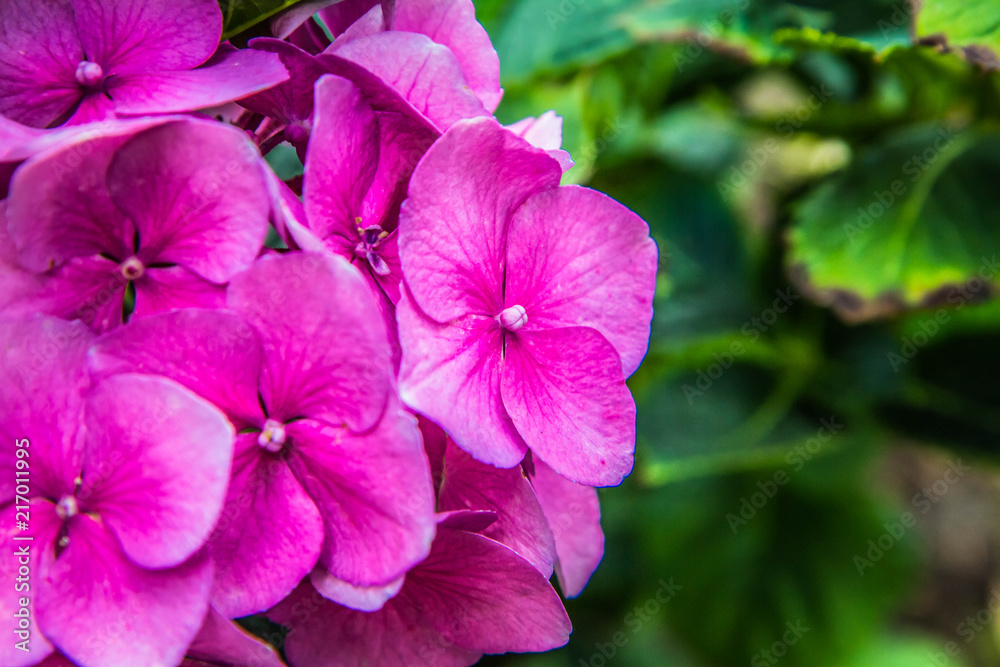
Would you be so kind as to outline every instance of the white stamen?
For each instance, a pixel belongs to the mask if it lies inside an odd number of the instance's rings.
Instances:
[[[528,322],[528,318],[525,308],[519,305],[514,305],[502,311],[496,318],[500,325],[512,332],[516,331],[523,327]]]

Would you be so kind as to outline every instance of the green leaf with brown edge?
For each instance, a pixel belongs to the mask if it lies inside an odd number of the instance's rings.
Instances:
[[[222,39],[227,40],[299,3],[303,0],[218,0],[223,14],[223,30]]]
[[[914,127],[861,154],[850,168],[814,190],[794,207],[788,263],[799,288],[821,303],[833,307],[844,319],[855,322],[894,315],[908,309],[943,306],[954,287],[976,280],[985,280],[992,294],[1000,283],[1000,271],[994,253],[1000,254],[1000,212],[992,198],[996,190],[995,174],[1000,173],[1000,134],[975,131],[958,131],[943,125]]]
[[[1000,68],[1000,4],[993,0],[923,0],[922,6],[916,17],[916,30],[918,37],[934,41],[942,41],[950,46],[961,48],[966,57],[972,61],[989,68]]]

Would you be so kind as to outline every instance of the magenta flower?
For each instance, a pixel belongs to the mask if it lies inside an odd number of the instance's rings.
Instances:
[[[504,93],[499,83],[499,59],[486,31],[476,19],[472,0],[400,0],[385,2],[348,0],[320,10],[320,16],[337,37],[327,52],[356,62],[412,98],[402,80],[429,81],[432,75],[440,86],[456,84],[456,90],[451,91],[453,104],[465,99],[465,118],[481,115],[474,99],[488,115],[495,111]],[[473,94],[471,98],[454,94],[462,84]],[[424,99],[432,99],[440,91],[426,91]],[[430,64],[432,71],[419,72],[415,71]],[[352,46],[347,45],[356,40],[363,42]],[[418,75],[411,79],[407,72]]]
[[[18,122],[35,127],[48,127],[66,122],[81,123],[117,115],[135,115],[189,111],[233,101],[281,82],[288,76],[278,58],[273,55],[218,46],[222,28],[222,14],[216,0],[7,0],[0,16],[0,113]]]
[[[202,548],[220,512],[232,458],[233,430],[219,411],[169,379],[127,373],[90,386],[83,362],[92,336],[82,323],[43,318],[0,321],[0,369],[5,380],[0,387],[1,436],[11,445],[0,449],[0,489],[4,574],[18,572],[18,553],[30,552],[28,589],[6,585],[0,598],[0,613],[6,637],[29,640],[30,653],[16,648],[12,639],[0,646],[0,662],[13,667],[37,663],[56,647],[79,665],[90,667],[177,664],[203,622],[211,585],[211,564]],[[18,609],[27,608],[35,625],[28,635],[17,635]]]
[[[580,594],[603,557],[604,537],[600,524],[600,509],[596,489],[571,483],[540,461],[526,457],[523,465],[508,469],[498,468],[480,463],[455,445],[438,426],[422,419],[421,428],[432,467],[439,484],[438,507],[443,511],[465,510],[494,512],[498,519],[481,533],[508,546],[530,562],[547,578],[553,573],[553,563],[565,597],[572,598]]]
[[[599,486],[618,484],[633,466],[635,405],[624,382],[646,354],[658,253],[643,220],[601,193],[578,187],[558,187],[561,171],[556,161],[488,118],[460,122],[432,146],[414,172],[400,217],[399,248],[406,288],[397,309],[402,355],[400,375],[401,395],[407,404],[442,426],[459,446],[484,463],[509,468],[520,463],[528,449],[560,474],[582,485]]]
[[[240,131],[215,123],[190,119],[168,121],[133,135],[130,124],[95,133],[85,133],[56,150],[43,153],[23,164],[15,174],[7,208],[8,227],[23,268],[44,275],[44,287],[30,298],[10,307],[17,311],[38,311],[67,318],[80,318],[100,332],[122,323],[124,298],[130,284],[135,290],[134,318],[181,306],[220,306],[224,301],[224,285],[231,276],[248,266],[261,250],[268,226],[269,202],[265,172],[258,152]]]
[[[544,149],[552,157],[558,161],[563,171],[567,171],[575,165],[570,154],[562,148],[563,119],[553,109],[544,113],[539,117],[528,117],[505,127],[527,141],[533,146]]]
[[[308,148],[303,186],[305,226],[331,250],[355,263],[371,281],[379,286],[393,303],[398,302],[401,276],[397,249],[396,230],[400,206],[405,196],[409,178],[418,161],[437,136],[398,113],[374,111],[362,98],[357,88],[347,80],[336,76],[325,76],[316,83],[317,110],[314,129]]]
[[[564,478],[540,460],[526,459],[524,465],[536,497],[541,506],[553,536],[557,557],[555,569],[564,597],[573,598],[581,594],[589,580],[603,558],[605,539],[600,523],[601,514],[598,496],[594,488],[577,484]]]
[[[503,469],[480,463],[456,446],[438,427],[425,423],[422,429],[429,455],[432,459],[432,467],[440,467],[441,472],[438,493],[438,509],[443,512],[464,510],[493,512],[496,520],[480,532],[484,535],[509,547],[535,566],[547,578],[551,577],[556,556],[556,546],[544,512],[529,482],[520,467]]]
[[[340,258],[328,254],[299,253],[265,257],[231,282],[228,295],[229,312],[192,309],[163,314],[130,324],[100,339],[90,363],[97,376],[136,370],[170,376],[224,411],[238,431],[232,478],[225,508],[209,545],[217,576],[211,602],[223,615],[233,618],[261,611],[279,602],[318,562],[338,579],[355,586],[380,586],[390,583],[427,555],[434,529],[434,503],[429,471],[414,418],[402,410],[395,395],[389,345],[371,291],[357,271]]]
[[[466,667],[475,663],[485,653],[547,651],[567,643],[571,625],[558,596],[542,574],[511,549],[480,534],[465,529],[477,529],[491,520],[491,513],[443,513],[430,555],[407,574],[399,593],[376,612],[357,611],[329,601],[306,582],[268,613],[269,618],[290,628],[284,649],[292,667],[325,667],[329,665],[397,667]]]

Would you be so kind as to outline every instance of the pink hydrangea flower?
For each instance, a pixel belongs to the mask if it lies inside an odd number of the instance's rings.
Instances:
[[[476,19],[472,0],[397,0],[393,2],[374,2],[370,0],[347,0],[320,11],[320,16],[338,37],[325,51],[356,62],[406,94],[408,99],[417,100],[403,82],[437,80],[439,88],[454,83],[455,89],[448,92],[453,104],[460,104],[465,118],[494,112],[504,94],[499,82],[499,59],[486,31]],[[422,97],[429,101],[442,93],[437,91],[426,91]],[[462,86],[473,94],[470,98],[459,93]],[[429,115],[443,120],[446,116],[437,111]]]
[[[508,546],[534,565],[547,579],[551,577],[556,556],[556,546],[544,512],[527,478],[519,467],[503,469],[480,463],[456,446],[438,426],[424,420],[421,426],[432,469],[440,470],[438,490],[438,509],[443,512],[466,510],[493,512],[496,519],[480,533]]]
[[[553,573],[553,563],[565,598],[577,597],[581,593],[602,559],[604,552],[604,535],[601,528],[599,500],[595,489],[573,483],[559,475],[542,462],[526,457],[523,465],[508,469],[498,468],[480,463],[458,447],[435,423],[421,419],[421,430],[438,486],[438,506],[441,511],[493,511],[498,519],[481,533],[508,546],[528,560],[547,578]]]
[[[29,126],[48,127],[68,121],[76,124],[113,116],[189,111],[233,101],[282,82],[288,75],[276,56],[219,45],[223,16],[216,0],[6,0],[0,18],[0,113]]]
[[[435,133],[396,113],[374,111],[362,98],[360,91],[345,79],[328,74],[316,83],[317,110],[314,130],[308,148],[303,186],[305,226],[331,250],[352,262],[395,303],[399,298],[400,270],[396,239],[399,210],[412,172],[420,158],[436,138]]]
[[[529,449],[558,473],[582,485],[599,486],[619,484],[633,465],[635,405],[624,382],[646,354],[658,253],[644,221],[611,198],[582,187],[558,187],[561,171],[556,161],[488,118],[460,122],[430,148],[413,174],[400,218],[399,249],[406,286],[397,310],[402,356],[399,385],[404,402],[443,427],[459,446],[484,463],[508,468],[519,464]]]
[[[202,548],[221,510],[232,458],[234,430],[219,411],[178,384],[164,378],[126,373],[91,386],[83,364],[92,336],[82,323],[39,318],[0,321],[0,368],[5,381],[0,386],[0,434],[9,445],[0,449],[0,505],[4,574],[18,572],[18,548],[30,547],[30,588],[19,593],[9,581],[0,595],[0,616],[5,636],[14,638],[21,596],[29,596],[33,623],[28,654],[15,648],[13,639],[0,645],[0,662],[11,667],[34,664],[56,648],[83,667],[176,664],[198,632],[207,609],[212,576],[211,563]],[[28,491],[15,486],[15,470],[28,471],[20,476]],[[27,468],[16,466],[24,458],[31,462]]]
[[[336,604],[318,593],[307,581],[267,614],[272,620],[291,628],[284,647],[292,667],[323,667],[334,664],[352,667],[375,665],[382,667],[469,667],[485,653],[547,651],[567,643],[571,627],[559,597],[544,576],[532,564],[504,545],[475,532],[488,524],[496,516],[489,512],[453,512],[440,515],[437,534],[429,556],[407,574],[400,591],[376,612],[360,611]]]
[[[6,212],[9,230],[21,267],[43,276],[43,286],[28,299],[7,307],[13,311],[38,311],[67,318],[80,318],[101,332],[122,323],[124,297],[130,284],[135,290],[134,318],[182,306],[222,306],[225,284],[231,276],[249,266],[262,247],[268,228],[269,202],[265,172],[258,152],[240,131],[212,122],[181,118],[135,133],[130,123],[75,135],[71,140],[24,163],[15,174]]]
[[[222,409],[238,431],[232,478],[224,512],[208,546],[216,566],[212,605],[229,618],[245,616],[277,604],[318,562],[338,579],[354,586],[380,586],[390,583],[427,555],[434,530],[434,502],[429,470],[414,417],[403,411],[394,391],[390,349],[371,291],[359,273],[342,259],[329,254],[297,253],[264,257],[232,281],[228,295],[229,312],[188,309],[141,319],[100,339],[90,363],[97,376],[133,371],[150,372],[173,378]]]
[[[596,489],[574,483],[560,475],[543,462],[527,457],[523,466],[552,533],[557,557],[555,569],[563,594],[567,599],[580,596],[604,556],[605,537],[600,523],[601,515],[599,500]]]

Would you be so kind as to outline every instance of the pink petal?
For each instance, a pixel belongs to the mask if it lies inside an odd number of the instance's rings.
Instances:
[[[426,556],[434,533],[434,501],[429,469],[415,419],[392,404],[377,426],[365,435],[355,435],[346,430],[307,420],[292,422],[285,427],[292,442],[289,464],[302,485],[317,504],[326,526],[326,541],[320,561],[333,576],[356,586],[381,586],[390,583]]]
[[[6,312],[24,315],[37,312],[69,319],[79,319],[96,331],[105,332],[122,324],[123,302],[127,283],[115,263],[101,257],[73,258],[57,269],[42,276],[38,291],[10,305]]]
[[[422,616],[448,640],[459,646],[486,653],[547,651],[565,644],[568,640],[571,626],[561,601],[544,576],[527,561],[505,546],[481,535],[456,530],[442,529],[435,540],[431,555],[408,575],[402,596],[408,592],[413,596]]]
[[[261,158],[245,134],[235,128],[212,122],[184,120],[168,123],[142,132],[120,149],[109,167],[107,177],[108,188],[115,203],[136,224],[145,263],[178,263],[210,281],[222,283],[251,263],[262,247],[268,225],[269,201]]]
[[[503,403],[518,431],[536,455],[562,475],[573,481],[590,486],[611,486],[619,484],[632,469],[635,440],[635,406],[622,374],[619,357],[610,344],[594,329],[581,327],[550,330],[521,330],[507,337],[505,362],[500,377]]]
[[[401,210],[399,243],[403,272],[414,300],[427,315],[439,322],[447,322],[471,312],[493,317],[502,310],[502,287],[508,219],[527,197],[541,189],[558,185],[561,174],[558,164],[545,154],[504,129],[492,118],[461,122],[439,139],[427,152],[410,179],[409,197]]]
[[[31,496],[57,497],[72,491],[74,480],[81,470],[82,432],[81,426],[83,405],[81,394],[90,387],[84,364],[86,352],[93,339],[91,332],[81,323],[34,316],[22,319],[0,319],[0,411],[0,436],[5,444],[0,449],[0,505],[15,499],[17,461],[27,457],[29,475]],[[26,450],[26,454],[17,455],[17,450]]]
[[[38,628],[36,603],[38,584],[41,580],[40,555],[55,542],[60,525],[53,502],[37,498],[26,508],[20,508],[21,516],[17,516],[18,509],[13,502],[0,509],[0,601],[0,629],[6,640],[0,646],[0,663],[8,667],[26,667],[37,663],[54,649]],[[17,520],[24,520],[25,509],[29,514],[29,531],[17,530]],[[25,640],[28,651],[21,650],[14,645]],[[14,479],[14,471],[4,469],[2,473]],[[27,627],[21,629],[20,622],[23,617]],[[26,568],[27,575],[20,572],[21,566]],[[26,630],[27,634],[17,634]]]
[[[241,106],[270,117],[284,124],[292,122],[311,123],[314,106],[314,86],[317,80],[328,71],[314,56],[287,42],[269,38],[258,38],[250,41],[250,47],[255,50],[277,54],[289,74],[288,80],[274,87],[242,100]]]
[[[450,510],[452,511],[439,512],[436,516],[439,529],[452,529],[475,533],[479,533],[484,531],[495,523],[498,517],[497,512],[490,510]]]
[[[22,160],[30,156],[34,151],[29,150],[25,152],[24,147],[45,137],[50,132],[23,125],[0,114],[0,161]]]
[[[19,250],[19,259],[24,266],[38,272],[46,271],[75,257],[87,257],[104,253],[122,262],[133,253],[134,225],[114,206],[107,189],[105,175],[116,151],[131,137],[131,133],[81,133],[57,149],[43,153],[23,164],[13,176],[7,212],[10,234]]]
[[[97,385],[87,399],[87,443],[84,458],[84,485],[77,495],[82,510],[95,512],[115,535],[125,553],[135,564],[152,568],[172,567],[183,562],[204,544],[219,515],[226,490],[232,458],[233,428],[218,410],[171,380],[153,376],[125,374],[107,378]]]
[[[317,80],[315,93],[317,104],[313,130],[306,156],[303,189],[306,214],[310,229],[324,240],[332,236],[339,251],[352,257],[357,240],[359,223],[355,219],[362,215],[362,202],[373,181],[379,165],[379,136],[374,113],[362,99],[360,91],[349,81],[340,77],[329,75]],[[378,224],[376,220],[360,224]]]
[[[324,528],[319,512],[282,457],[268,452],[257,444],[257,432],[238,436],[231,481],[224,508],[208,545],[216,569],[211,603],[227,618],[238,618],[266,610],[288,595],[315,565],[322,545]]]
[[[567,186],[533,195],[515,214],[510,224],[507,260],[511,269],[507,275],[506,306],[517,304],[525,307],[531,330],[583,326],[597,330],[611,343],[621,356],[626,377],[636,370],[647,350],[656,277],[657,249],[643,220],[619,203],[596,191],[575,186]]]
[[[562,148],[563,118],[552,109],[543,113],[539,118],[531,117],[523,119],[505,127],[530,143],[534,146],[549,151]]]
[[[222,664],[237,667],[283,667],[283,663],[274,648],[222,616],[214,609],[210,607],[196,638],[187,650],[186,657],[198,664]]]
[[[413,33],[390,31],[352,40],[342,44],[336,44],[326,52],[358,64],[379,78],[403,96],[411,106],[433,122],[439,131],[443,132],[462,119],[490,115],[469,87],[459,61],[447,47],[433,42],[429,37]]]
[[[381,4],[376,2],[369,10],[352,23],[348,28],[334,38],[335,48],[351,40],[379,33],[388,29],[387,24],[392,20],[390,15],[389,22]],[[369,1],[363,4],[371,4]]]
[[[125,74],[161,70],[180,70],[195,67],[209,58],[214,51],[222,31],[222,16],[217,3],[212,0],[70,0],[88,59],[101,65],[106,74]]]
[[[136,295],[135,306],[130,322],[156,313],[185,308],[219,309],[225,307],[226,297],[226,288],[207,281],[181,266],[147,269],[144,276],[135,283]]]
[[[83,58],[83,51],[76,28],[73,12],[67,3],[32,0],[4,0],[3,10],[0,14],[0,113],[17,122],[36,127],[46,127],[65,116],[83,95],[75,79],[76,67]]]
[[[261,359],[260,344],[257,334],[246,322],[231,313],[213,310],[186,309],[144,318],[99,338],[88,358],[88,366],[94,378],[99,379],[122,373],[141,373],[161,375],[177,382],[221,409],[239,429],[262,424],[265,419],[257,397]]]
[[[103,92],[85,93],[73,114],[67,122],[67,125],[80,125],[114,119],[116,115],[113,101]]]
[[[87,666],[116,667],[134,667],[138,665],[175,665],[182,659],[186,648],[197,634],[208,607],[207,601],[211,578],[210,560],[202,553],[179,567],[150,571],[137,566],[124,555],[110,529],[87,515],[77,515],[69,524],[69,544],[57,560],[44,563],[48,573],[37,593],[37,619],[47,638],[74,662]]]
[[[355,586],[333,576],[321,566],[313,570],[310,576],[310,582],[324,597],[339,604],[359,611],[372,612],[377,611],[382,608],[387,601],[399,593],[405,579],[404,575],[383,586],[365,587]]]
[[[359,64],[333,53],[325,52],[315,56],[332,74],[346,78],[361,90],[366,101],[376,111],[385,111],[401,114],[436,135],[441,134],[435,123],[420,112],[399,92],[388,83]]]
[[[548,154],[559,162],[564,172],[572,168],[575,164],[568,152],[561,149],[562,143],[563,121],[562,117],[557,115],[555,111],[551,110],[544,113],[539,118],[529,117],[505,127],[535,146],[544,149]]]
[[[0,313],[11,304],[21,300],[30,299],[41,288],[41,277],[23,268],[17,258],[17,249],[8,233],[6,213],[7,200],[0,200],[0,285],[4,285],[0,293]]]
[[[380,224],[387,231],[395,230],[400,206],[406,195],[408,182],[417,164],[437,138],[437,134],[405,115],[393,112],[376,112],[377,130],[380,145],[378,167],[373,181],[363,203],[361,215],[366,224]]]
[[[559,475],[539,459],[535,458],[530,480],[553,533],[558,560],[556,570],[564,596],[569,598],[578,597],[603,558],[605,539],[600,523],[600,506],[596,489],[571,482]]]
[[[500,397],[502,333],[493,318],[470,316],[446,325],[438,324],[423,314],[413,302],[409,292],[405,291],[396,307],[402,355],[399,379],[401,397],[407,405],[442,426],[461,448],[483,463],[508,468],[516,466],[522,459],[527,449],[506,411]]]
[[[241,314],[255,327],[261,337],[264,354],[261,393],[270,417],[282,421],[298,417],[308,417],[362,432],[374,425],[382,414],[392,383],[391,351],[371,290],[359,273],[338,256],[315,253],[295,253],[282,256],[264,256],[252,268],[233,279],[229,289],[228,306]]]
[[[304,582],[292,594],[267,614],[273,620],[292,629],[286,639],[285,651],[290,663],[296,667],[373,667],[469,667],[479,660],[481,653],[461,648],[444,639],[438,631],[429,626],[411,598],[402,601],[390,600],[380,611],[372,613],[356,611],[327,600],[308,582]]]
[[[436,43],[448,47],[456,57],[460,64],[471,89],[481,101],[487,112],[494,113],[501,99],[503,92],[499,83],[500,66],[498,57],[485,30],[475,18],[475,9],[472,0],[397,0],[393,28],[397,30],[424,34]]]
[[[334,37],[342,33],[379,3],[379,0],[342,0],[330,6],[319,10],[319,14],[322,20]]]
[[[115,102],[116,111],[120,114],[129,115],[182,112],[203,109],[242,99],[288,80],[288,73],[277,55],[249,49],[239,50],[220,49],[205,65],[192,70],[140,72],[117,77],[109,87],[109,91]]]
[[[530,484],[519,466],[509,469],[500,469],[480,463],[451,443],[448,448],[444,466],[443,482],[439,496],[439,509],[443,511],[460,509],[491,510],[497,513],[497,520],[481,533],[486,536],[508,546],[527,560],[547,578],[551,576],[556,558],[556,545],[542,508]]]

